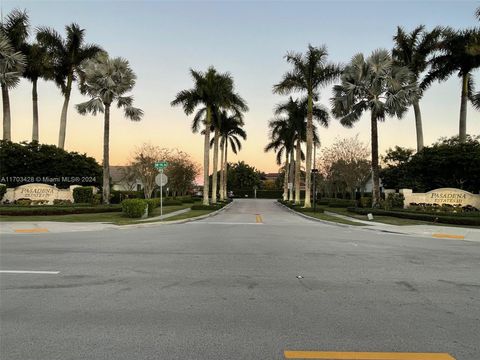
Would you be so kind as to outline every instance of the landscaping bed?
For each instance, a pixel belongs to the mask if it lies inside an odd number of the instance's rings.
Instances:
[[[20,206],[12,205],[0,206],[0,216],[37,216],[60,215],[83,214],[114,212],[120,212],[122,209],[120,205],[98,205],[82,204],[80,205],[75,205],[51,206],[47,205],[43,206],[42,205],[32,206]]]

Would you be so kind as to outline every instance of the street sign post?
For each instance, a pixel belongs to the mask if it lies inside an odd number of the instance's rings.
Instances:
[[[158,171],[159,169],[159,173],[155,178],[155,180],[156,184],[160,186],[160,216],[163,217],[163,186],[165,186],[166,185],[168,181],[168,177],[164,174],[163,173],[164,169],[168,166],[168,162],[166,161],[159,161],[161,162],[156,162],[154,166]]]

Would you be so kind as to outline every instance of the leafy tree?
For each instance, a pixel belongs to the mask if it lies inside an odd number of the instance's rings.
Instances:
[[[389,148],[386,154],[383,158],[384,163],[389,167],[396,166],[406,163],[411,160],[411,159],[414,154],[415,153],[413,149],[403,148],[399,146],[395,146],[393,149]]]
[[[9,94],[9,90],[14,88],[18,85],[23,70],[25,66],[26,60],[24,55],[21,51],[28,36],[29,26],[28,14],[24,11],[14,9],[4,18],[0,24],[0,79],[2,92],[3,110],[3,140],[11,140],[11,120]]]
[[[38,43],[47,48],[54,60],[54,78],[55,82],[60,89],[64,97],[64,101],[61,114],[58,147],[63,149],[65,145],[67,117],[68,107],[70,99],[73,82],[77,80],[80,74],[80,70],[82,63],[86,60],[92,59],[103,51],[99,46],[85,43],[85,29],[81,29],[78,24],[73,23],[65,27],[66,35],[65,39],[54,29],[46,27],[40,27],[36,36]]]
[[[85,61],[82,67],[82,80],[81,92],[89,96],[90,100],[86,102],[76,105],[76,108],[81,115],[103,113],[104,117],[103,172],[103,202],[108,204],[110,197],[110,190],[109,181],[110,177],[109,152],[110,126],[110,109],[112,104],[116,103],[117,107],[124,109],[124,116],[133,121],[140,121],[143,115],[143,110],[133,107],[133,96],[127,95],[133,88],[136,81],[136,77],[127,60],[120,58],[111,58],[105,53],[99,53],[96,58]]]
[[[307,144],[306,151],[306,155],[305,208],[311,208],[310,193],[311,166],[312,164],[312,151],[314,143],[313,113],[314,101],[318,94],[319,89],[331,83],[337,79],[341,72],[340,66],[327,62],[328,53],[325,46],[316,48],[309,44],[306,54],[290,52],[285,56],[288,63],[292,65],[293,69],[285,74],[280,82],[273,87],[274,93],[287,94],[298,91],[306,93],[307,99],[307,119],[306,140]]]
[[[38,43],[29,44],[25,43],[22,50],[26,57],[26,66],[22,76],[32,82],[32,101],[33,113],[32,136],[32,141],[39,141],[39,123],[38,102],[37,81],[41,78],[48,80],[53,78],[53,60],[48,51],[47,48]]]
[[[377,121],[384,121],[387,116],[402,117],[411,103],[417,96],[416,91],[417,87],[408,68],[395,66],[391,56],[387,50],[376,50],[366,59],[363,54],[356,54],[341,76],[341,84],[334,86],[332,99],[333,113],[340,121],[343,126],[352,127],[360,118],[364,112],[370,110],[371,134],[371,155],[373,184],[372,205],[377,208],[380,198],[378,152],[378,138]]]
[[[27,142],[18,143],[2,140],[0,143],[0,183],[5,183],[10,187],[14,187],[32,182],[47,183],[51,185],[55,184],[60,188],[67,188],[71,185],[97,186],[101,183],[102,169],[95,159],[84,154],[79,154],[75,152],[69,152],[52,145],[43,145],[36,142],[27,143]]]
[[[240,162],[233,164],[228,164],[229,168],[227,175],[228,188],[236,190],[252,190],[255,186],[260,187],[261,183],[260,172],[254,167],[250,166],[241,160]]]
[[[204,181],[203,202],[204,206],[209,204],[209,198],[208,194],[209,186],[209,160],[210,138],[210,128],[212,124],[212,114],[215,109],[230,109],[239,112],[248,110],[246,103],[234,90],[234,85],[232,76],[228,73],[218,73],[212,66],[204,73],[191,69],[190,72],[194,82],[194,88],[187,90],[183,90],[179,92],[171,103],[172,106],[182,105],[186,116],[191,114],[200,106],[204,107],[196,114],[192,128],[195,131],[195,123],[199,123],[204,115],[204,135]],[[216,166],[214,160],[214,169],[216,174]],[[215,194],[216,198],[216,189],[211,189]]]
[[[194,185],[196,176],[200,173],[200,168],[198,164],[194,162],[188,154],[182,151],[176,150],[171,152],[167,158],[169,165],[164,171],[168,178],[168,186],[173,196],[188,194],[188,191],[192,190]]]
[[[425,30],[425,26],[422,25],[417,27],[409,33],[406,33],[404,29],[400,27],[397,28],[397,33],[394,37],[395,46],[392,52],[393,59],[398,66],[405,66],[409,68],[413,75],[413,79],[419,83],[424,79],[420,78],[427,68],[430,55],[436,50],[438,44],[438,40],[442,30],[438,27],[429,32]],[[417,151],[420,151],[424,145],[423,137],[422,118],[419,104],[422,94],[419,90],[419,96],[412,103],[414,109],[417,141]],[[427,83],[420,87],[423,91],[427,88],[429,84]]]
[[[452,74],[457,73],[458,77],[462,79],[461,98],[459,125],[459,135],[462,142],[466,141],[467,104],[468,98],[472,99],[473,93],[473,88],[472,71],[480,66],[480,30],[476,28],[457,31],[447,27],[443,32],[442,38],[438,46],[439,52],[431,61],[431,69],[422,84],[425,87],[435,80],[443,81],[449,78]]]

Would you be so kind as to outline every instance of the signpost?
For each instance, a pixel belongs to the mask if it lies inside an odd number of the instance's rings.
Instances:
[[[168,177],[163,173],[164,169],[168,166],[168,162],[166,161],[162,161],[160,162],[156,162],[154,166],[158,171],[159,169],[159,173],[155,178],[155,180],[156,184],[160,186],[160,215],[162,218],[163,214],[163,186],[165,186],[166,185],[168,181]]]

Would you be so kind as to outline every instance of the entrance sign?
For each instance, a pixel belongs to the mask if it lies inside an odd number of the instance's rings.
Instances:
[[[8,202],[12,203],[16,200],[21,199],[29,199],[39,204],[47,204],[52,205],[55,200],[68,200],[74,203],[73,193],[73,189],[79,185],[73,185],[66,189],[60,189],[55,186],[39,183],[29,183],[31,184],[22,185],[15,188],[8,188],[2,199],[2,202],[8,201]]]
[[[426,204],[435,204],[442,205],[444,204],[465,206],[469,205],[480,209],[480,195],[474,194],[463,190],[452,188],[440,188],[424,193],[413,193],[411,189],[401,189],[400,191],[405,197],[404,203],[407,208],[411,203],[419,204],[421,203]]]

